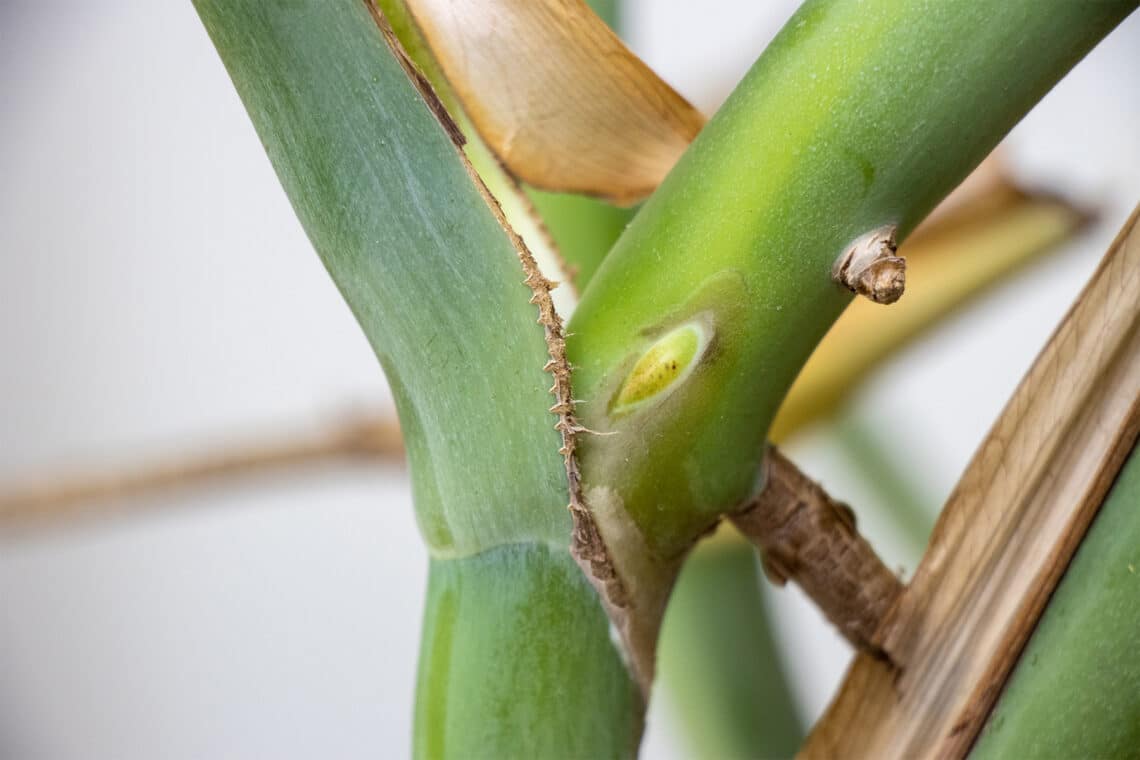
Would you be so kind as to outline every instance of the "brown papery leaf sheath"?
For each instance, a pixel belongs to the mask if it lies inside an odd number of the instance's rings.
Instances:
[[[484,141],[515,177],[538,188],[595,195],[623,205],[635,202],[652,193],[705,123],[702,115],[631,52],[583,0],[405,0],[408,7],[459,100]]]
[[[942,513],[917,573],[875,634],[897,669],[866,655],[857,657],[836,698],[814,730],[800,755],[805,758],[961,758],[968,752],[1019,654],[1140,430],[1140,210],[1134,212],[1092,279],[1036,361],[974,457]]]

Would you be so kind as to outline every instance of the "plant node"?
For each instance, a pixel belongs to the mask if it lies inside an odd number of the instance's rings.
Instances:
[[[895,237],[896,228],[893,224],[873,230],[856,239],[835,262],[832,275],[835,281],[853,292],[877,303],[890,304],[898,300],[904,292],[906,263],[904,258],[895,255],[897,248]]]

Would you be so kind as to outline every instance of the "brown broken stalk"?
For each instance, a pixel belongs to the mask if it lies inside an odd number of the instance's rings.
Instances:
[[[973,459],[943,511],[915,577],[884,620],[878,639],[899,670],[868,656],[857,657],[833,703],[813,731],[800,756],[807,758],[961,758],[968,752],[1043,609],[1140,430],[1140,208],[1130,218],[1093,277],[1027,375]]]
[[[895,236],[896,229],[893,225],[871,231],[852,242],[835,263],[832,275],[836,282],[856,294],[880,304],[893,304],[904,294],[906,265],[905,259],[896,255],[897,247]]]
[[[730,516],[730,520],[761,552],[764,568],[770,580],[782,586],[788,579],[796,582],[828,618],[856,648],[876,656],[883,654],[876,632],[885,616],[902,591],[902,583],[879,558],[864,538],[856,531],[854,514],[848,506],[830,497],[819,484],[808,478],[774,446],[769,448],[765,461],[766,481],[764,489],[741,511]]]

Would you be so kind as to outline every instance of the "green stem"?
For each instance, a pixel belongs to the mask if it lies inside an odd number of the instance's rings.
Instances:
[[[611,435],[585,437],[580,456],[588,496],[625,508],[656,555],[674,556],[755,488],[757,467],[774,413],[800,367],[851,297],[831,280],[832,265],[850,242],[872,230],[896,224],[903,238],[989,151],[1046,91],[1137,4],[1132,0],[1087,3],[1064,0],[810,0],[794,16],[626,230],[591,282],[570,324],[569,350],[583,425]],[[680,373],[665,391],[634,408],[612,409],[631,369],[656,340],[683,324],[698,324],[709,338],[694,370]]]
[[[792,757],[804,737],[804,727],[796,709],[763,603],[755,550],[736,535],[701,543],[684,567],[673,590],[661,633],[659,653],[659,677],[692,757],[722,760]],[[531,190],[530,195],[566,261],[576,270],[575,283],[583,290],[633,215],[634,210],[618,208],[592,198]],[[610,26],[617,26],[617,2],[591,1],[591,6]]]
[[[417,694],[415,737],[417,758],[607,758],[635,756],[641,731],[640,696],[630,682],[608,634],[609,623],[585,577],[566,552],[531,545],[500,548],[462,560],[432,561]]]
[[[792,757],[804,737],[804,727],[796,710],[772,630],[761,597],[762,592],[754,547],[735,536],[701,543],[684,567],[674,587],[660,636],[659,677],[693,757],[721,760]],[[529,192],[566,261],[576,270],[575,283],[583,290],[633,215],[634,209],[618,208],[589,197],[533,191]],[[617,27],[618,3],[593,0],[589,4],[612,27]]]
[[[1045,610],[971,756],[973,760],[996,758],[1140,758],[1140,527],[1140,448],[1133,451]]]
[[[419,525],[432,556],[415,749],[418,757],[521,757],[541,748],[547,756],[631,756],[641,732],[642,701],[612,643],[603,607],[568,553],[567,483],[545,371],[548,349],[518,251],[472,181],[459,151],[389,50],[367,5],[358,0],[196,0],[196,7],[238,90],[299,219],[385,368],[396,401],[407,448]]]
[[[792,757],[804,737],[804,727],[793,703],[786,674],[781,669],[781,657],[761,601],[762,591],[754,548],[735,536],[725,536],[700,544],[686,564],[675,586],[663,626],[660,649],[660,678],[669,691],[679,720],[692,742],[691,757],[721,760]]]

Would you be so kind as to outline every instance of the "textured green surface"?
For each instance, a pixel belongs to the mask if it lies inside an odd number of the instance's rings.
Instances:
[[[799,368],[851,296],[832,283],[829,269],[848,241],[889,222],[908,231],[991,150],[998,140],[1088,49],[1126,15],[1136,2],[1074,2],[1070,0],[809,0],[791,20],[630,225],[591,282],[570,325],[569,347],[583,422],[592,429],[618,434],[585,438],[582,469],[588,485],[613,488],[660,553],[674,553],[723,510],[736,504],[751,491],[771,418]],[[626,369],[659,334],[703,311],[716,324],[713,350],[683,388],[656,405],[613,421],[604,413]]]
[[[550,407],[545,342],[516,253],[466,173],[458,153],[388,50],[367,8],[360,0],[200,0],[195,4],[240,94],[302,224],[381,360],[395,395],[409,456],[418,517],[433,556],[418,705],[417,754],[426,757],[531,757],[541,748],[545,757],[629,755],[638,740],[641,705],[613,646],[598,599],[568,555],[567,485]]]
[[[672,596],[661,637],[659,676],[676,708],[675,715],[690,742],[686,756],[702,760],[734,760],[792,758],[804,737],[803,724],[793,705],[781,658],[760,601],[761,590],[755,550],[743,541],[718,538],[699,546],[685,565]]]
[[[271,2],[204,0],[196,4],[247,107],[302,224],[378,354],[395,393],[410,457],[420,524],[434,555],[466,554],[503,543],[531,540],[565,543],[569,533],[564,476],[550,404],[545,345],[515,251],[466,174],[454,147],[386,48],[371,15],[359,0]]]
[[[416,745],[420,757],[507,758],[606,758],[634,755],[640,731],[639,695],[625,677],[617,653],[609,641],[608,622],[579,569],[565,553],[532,547],[503,547],[475,557],[433,563],[423,641],[425,650],[417,702]],[[522,746],[519,737],[530,737]]]
[[[1100,758],[1118,760],[1140,757],[1140,448],[1133,452],[1050,601],[973,753],[972,760]]]

